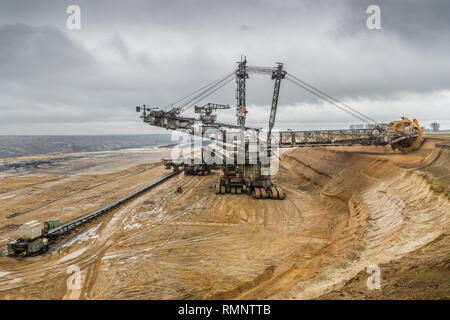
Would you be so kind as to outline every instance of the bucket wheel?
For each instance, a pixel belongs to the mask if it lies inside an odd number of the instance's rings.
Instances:
[[[421,127],[416,119],[412,121],[406,117],[402,117],[402,120],[394,121],[389,124],[388,134],[389,144],[393,150],[398,150],[404,153],[413,151],[420,147],[423,140],[423,136],[424,128]]]

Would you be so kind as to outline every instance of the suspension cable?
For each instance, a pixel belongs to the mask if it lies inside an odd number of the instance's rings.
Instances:
[[[217,83],[222,81],[235,73],[235,71],[232,71],[232,72],[225,74],[227,75],[221,76],[221,77],[193,92],[174,102],[164,108],[166,110],[171,107],[173,107],[177,104],[183,101],[197,93],[198,93],[203,90],[205,90],[211,86],[215,85]]]
[[[345,112],[362,121],[367,123],[370,122],[357,114],[343,107],[337,103],[323,95],[292,79],[293,78],[286,77],[286,81],[287,80],[296,85],[299,86],[309,92],[326,101],[334,105]]]
[[[375,123],[378,122],[374,119],[362,113],[346,104],[339,100],[333,97],[319,89],[315,87],[303,80],[299,79],[299,78],[292,75],[293,74],[289,74],[286,76],[292,78],[291,81],[292,83],[292,80],[295,80],[304,86],[301,86],[305,89],[304,87],[305,86],[312,90],[316,92],[314,94],[318,93],[331,100],[332,100],[334,105],[339,104],[342,108],[346,108],[351,112],[355,113],[359,116],[358,119],[363,120],[360,118],[364,118],[364,120],[362,121]]]
[[[202,95],[197,97],[195,100],[193,100],[187,104],[180,108],[180,111],[186,110],[186,109],[190,108],[195,105],[200,101],[206,98],[214,93],[226,85],[234,80],[234,77],[231,77],[222,83],[220,85],[210,89]]]
[[[231,74],[226,77],[215,83],[209,87],[202,91],[183,103],[182,105],[177,108],[177,109],[181,110],[185,109],[189,106],[190,106],[193,101],[194,103],[203,98],[210,95],[210,92],[214,90],[215,93],[217,87],[221,88],[223,83],[227,83],[233,80],[234,78],[234,74]]]
[[[339,100],[331,96],[303,80],[288,73],[286,76],[286,79],[321,98],[328,102],[333,104],[348,113],[362,121],[367,122],[375,122],[377,121],[367,116],[351,107]],[[271,67],[248,66],[247,69],[248,72],[265,74],[272,73],[275,69]],[[287,78],[291,76],[291,79]]]
[[[269,74],[271,73],[276,69],[272,67],[267,67],[251,66],[247,66],[247,68],[246,68],[248,72],[264,74]]]

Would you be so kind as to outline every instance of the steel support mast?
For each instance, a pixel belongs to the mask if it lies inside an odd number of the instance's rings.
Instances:
[[[247,111],[246,106],[246,79],[248,78],[247,67],[247,61],[245,56],[243,61],[242,58],[238,65],[238,69],[236,71],[236,80],[237,88],[236,94],[237,104],[236,109],[237,121],[237,125],[244,128],[245,124]]]
[[[273,127],[275,123],[277,107],[278,102],[281,83],[281,80],[285,77],[286,73],[283,69],[283,63],[277,63],[277,67],[272,73],[272,80],[275,80],[274,85],[274,89],[272,102],[270,115],[269,122],[267,142],[268,154],[269,158],[271,155],[271,135]]]

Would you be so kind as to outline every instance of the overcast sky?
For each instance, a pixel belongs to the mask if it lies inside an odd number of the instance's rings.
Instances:
[[[440,121],[442,129],[450,129],[450,0],[424,1],[420,0],[390,1],[299,1],[188,1],[112,1],[43,1],[0,0],[0,134],[128,134],[161,132],[141,122],[135,110],[135,105],[165,106],[234,69],[242,53],[247,56],[249,66],[273,66],[275,62],[283,62],[288,72],[307,81],[378,121],[390,121],[405,116],[416,118],[427,128],[432,121]],[[324,103],[285,80],[281,87],[277,128],[309,129],[345,128],[360,121],[331,105]],[[267,126],[274,82],[268,75],[250,75],[247,92],[248,125]],[[235,105],[235,82],[203,101]],[[73,3],[81,7],[81,30],[70,30],[66,27],[67,7]],[[381,30],[368,30],[366,9],[371,3],[381,7]],[[234,110],[219,111],[219,120],[236,123]]]

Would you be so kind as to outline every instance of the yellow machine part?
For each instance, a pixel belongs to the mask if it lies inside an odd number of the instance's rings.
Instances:
[[[410,152],[415,150],[420,147],[423,140],[424,127],[421,127],[416,119],[411,120],[406,117],[402,117],[402,120],[394,121],[389,124],[388,135],[390,139],[390,145],[393,150],[398,150],[402,152]]]

